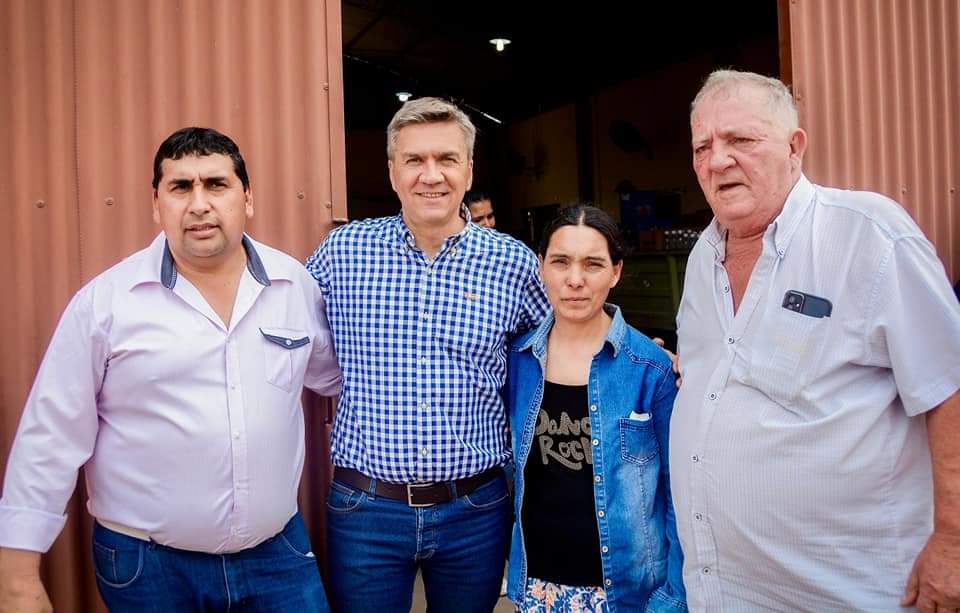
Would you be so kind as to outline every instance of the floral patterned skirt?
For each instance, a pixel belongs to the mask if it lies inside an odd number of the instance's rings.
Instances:
[[[608,612],[606,595],[604,589],[600,587],[590,587],[570,586],[553,583],[534,578],[528,578],[527,584],[522,603],[518,604],[517,609],[518,613],[604,613]]]

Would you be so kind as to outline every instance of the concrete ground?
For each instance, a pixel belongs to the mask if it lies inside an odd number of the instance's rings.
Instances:
[[[411,608],[411,613],[426,613],[426,602],[424,594],[424,588],[419,573],[414,587],[413,604]],[[514,613],[516,609],[512,602],[507,597],[501,597],[492,613]]]

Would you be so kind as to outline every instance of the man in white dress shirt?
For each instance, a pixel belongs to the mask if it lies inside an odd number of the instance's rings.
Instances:
[[[337,395],[341,382],[318,287],[298,261],[243,234],[247,219],[253,216],[253,198],[243,159],[234,141],[210,128],[184,128],[163,141],[154,160],[153,218],[163,230],[151,244],[93,279],[68,304],[48,348],[26,404],[8,464],[0,508],[0,610],[35,611],[51,609],[38,572],[40,554],[48,550],[64,526],[64,508],[73,491],[80,466],[85,465],[89,510],[96,519],[93,547],[94,565],[101,595],[112,611],[265,610],[328,610],[325,594],[296,503],[304,455],[304,425],[300,397],[304,385],[323,395]]]
[[[670,463],[678,529],[685,557],[684,581],[691,610],[892,611],[915,604],[922,611],[955,611],[960,605],[960,316],[960,310],[933,247],[900,205],[878,194],[814,186],[800,170],[807,143],[791,95],[782,82],[751,73],[719,71],[712,74],[692,104],[691,120],[694,169],[715,216],[690,254],[678,321],[683,383],[671,424]]]

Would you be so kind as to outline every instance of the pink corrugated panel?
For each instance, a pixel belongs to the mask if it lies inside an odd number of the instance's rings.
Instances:
[[[250,230],[255,237],[304,259],[339,218],[346,218],[340,6],[336,0],[3,0],[0,4],[0,70],[5,77],[0,98],[0,130],[7,139],[0,151],[0,271],[6,284],[0,319],[3,348],[0,358],[0,468],[4,467],[26,395],[57,318],[72,293],[96,274],[148,243],[159,230],[150,220],[152,157],[161,139],[186,124],[212,126],[234,137],[245,155],[252,182],[256,214]],[[102,610],[92,579],[89,548],[90,519],[82,509],[81,493],[67,507],[72,519],[44,563],[44,580],[58,612]],[[322,499],[329,471],[326,449],[328,404],[311,401],[307,419],[311,441],[301,504],[316,542],[322,531]]]
[[[960,276],[960,151],[960,2],[953,0],[791,0],[789,4],[793,86],[799,101],[802,125],[808,132],[811,142],[804,168],[812,180],[829,185],[878,191],[901,202],[936,246],[952,283]]]

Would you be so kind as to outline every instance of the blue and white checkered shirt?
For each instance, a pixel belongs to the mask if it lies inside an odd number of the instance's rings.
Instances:
[[[507,462],[510,456],[504,408],[499,392],[505,381],[507,337],[539,323],[549,309],[534,254],[520,242],[504,234],[468,223],[461,232],[446,239],[434,260],[426,259],[400,215],[355,222],[334,230],[305,264],[320,286],[344,379],[332,436],[332,460],[335,465],[352,468],[377,479],[398,483],[445,481],[466,477]]]

